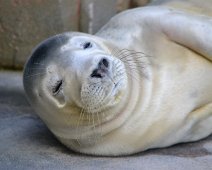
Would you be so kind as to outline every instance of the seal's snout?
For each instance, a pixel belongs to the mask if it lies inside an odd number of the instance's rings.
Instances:
[[[110,64],[108,60],[109,59],[103,58],[99,61],[97,68],[93,70],[92,75],[91,73],[91,77],[96,78],[103,78],[108,72]]]

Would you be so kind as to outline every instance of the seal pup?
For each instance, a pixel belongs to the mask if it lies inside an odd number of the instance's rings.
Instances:
[[[187,13],[168,7],[153,6],[128,10],[115,16],[95,35],[74,32],[59,34],[44,41],[35,48],[25,66],[23,80],[24,86],[28,100],[39,116],[46,124],[52,133],[65,145],[75,151],[95,155],[127,155],[143,151],[152,148],[166,147],[178,143],[194,141],[207,137],[212,131],[212,32],[212,19],[207,16]]]

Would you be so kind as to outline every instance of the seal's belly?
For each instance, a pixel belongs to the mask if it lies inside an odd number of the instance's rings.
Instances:
[[[197,108],[209,103],[212,102],[212,62],[192,52],[188,54],[190,55],[183,57],[186,59],[181,60],[181,62],[174,61],[167,64],[161,71],[163,75],[161,80],[162,86],[162,96],[165,96],[161,99],[166,103],[173,103],[170,101],[179,102],[180,106],[186,105],[185,106],[189,105],[189,104],[195,108]]]
[[[193,135],[191,129],[196,129],[201,121],[200,117],[193,117],[194,111],[196,115],[201,115],[208,114],[203,118],[211,117],[212,109],[204,111],[208,104],[212,103],[212,63],[200,56],[190,51],[188,55],[184,56],[179,60],[171,61],[167,61],[167,63],[163,63],[161,69],[155,69],[153,80],[153,86],[151,99],[148,107],[139,119],[143,119],[142,126],[138,127],[141,133],[142,139],[147,139],[143,141],[156,147],[168,146],[169,145],[180,142],[195,140],[199,139],[205,132],[210,135],[212,126],[208,128],[208,124],[212,124],[211,119],[207,119],[207,133],[204,126],[201,131],[200,129],[197,135],[195,132],[195,138]]]

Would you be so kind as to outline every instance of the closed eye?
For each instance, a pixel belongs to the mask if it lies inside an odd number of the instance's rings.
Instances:
[[[53,94],[53,95],[57,95],[60,91],[62,87],[63,82],[64,81],[60,80],[56,82],[52,90]]]

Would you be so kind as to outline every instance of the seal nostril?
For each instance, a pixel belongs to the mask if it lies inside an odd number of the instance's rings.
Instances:
[[[108,60],[104,58],[99,62],[102,63],[107,69],[109,65],[109,64]]]
[[[89,76],[96,78],[102,78],[106,75],[108,71],[109,63],[107,59],[103,58],[104,59],[101,59],[98,65],[98,68],[94,70],[93,71],[91,75]]]
[[[99,78],[102,78],[102,75],[100,74],[98,69],[96,69],[92,72],[91,77]]]

